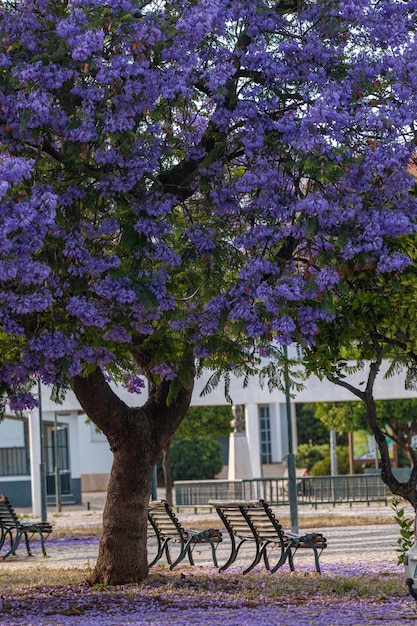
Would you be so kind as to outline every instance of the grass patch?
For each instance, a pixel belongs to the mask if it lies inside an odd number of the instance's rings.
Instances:
[[[347,516],[332,514],[326,517],[322,515],[313,513],[299,513],[298,518],[300,528],[315,528],[353,526],[367,526],[385,524],[394,524],[394,517],[388,513],[381,517]],[[193,520],[189,525],[186,521],[186,518],[182,518],[180,513],[178,516],[184,526],[193,528],[197,530],[203,530],[209,526],[213,527],[217,527],[220,521],[205,518],[204,514],[201,514],[201,520]],[[289,517],[280,515],[275,512],[279,521],[284,528],[288,528],[292,525]]]
[[[0,593],[12,588],[13,590],[26,589],[29,587],[46,586],[59,587],[65,585],[79,584],[81,581],[85,580],[91,571],[91,568],[49,568],[41,564],[36,568],[18,569],[2,567],[0,579]]]
[[[102,528],[101,526],[78,527],[66,528],[62,528],[54,526],[53,529],[53,534],[50,536],[58,539],[61,538],[68,538],[91,537],[96,536],[101,534]]]
[[[393,524],[394,522],[393,516],[388,513],[381,517],[369,517],[352,515],[351,517],[334,514],[331,514],[326,517],[322,515],[302,513],[298,515],[299,524],[305,526],[317,528],[330,527],[353,526],[367,526],[383,524]],[[290,526],[290,517],[279,517],[280,522],[285,527]]]

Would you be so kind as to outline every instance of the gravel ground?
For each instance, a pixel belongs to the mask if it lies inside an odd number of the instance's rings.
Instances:
[[[380,504],[371,506],[344,506],[301,509],[299,513],[300,532],[312,530],[308,522],[310,516],[321,517],[323,524],[319,530],[327,537],[328,546],[321,558],[322,571],[326,573],[326,564],[366,562],[384,564],[391,567],[397,563],[396,549],[399,529],[396,523],[377,523],[392,518],[391,508]],[[35,558],[28,557],[22,544],[16,555],[8,558],[4,564],[14,568],[39,566],[51,568],[64,567],[93,567],[98,553],[98,539],[87,540],[79,539],[69,543],[52,534],[47,543],[48,559],[41,558],[40,550],[34,549]],[[48,509],[48,519],[62,537],[67,528],[74,536],[74,529],[100,528],[105,494],[84,494],[82,506],[65,507],[59,514],[53,509]],[[177,515],[185,527],[192,528],[194,523],[203,521],[209,527],[219,527],[219,520],[216,513],[204,509],[198,512],[181,510]],[[196,546],[193,555],[197,567],[213,568],[208,545]],[[223,542],[218,546],[218,563],[226,562],[230,549],[230,542],[226,533]],[[296,558],[296,563],[313,564],[310,551],[300,551]],[[249,544],[242,549],[239,564],[243,565],[249,561],[253,549]],[[335,515],[346,518],[346,525],[337,527],[324,525]],[[284,507],[277,509],[277,516],[289,518],[289,511]],[[365,520],[373,519],[374,524],[357,524],[361,518]],[[149,552],[152,556],[156,544],[151,540],[149,544]],[[17,509],[18,513],[29,516],[30,511]],[[354,517],[356,525],[350,525]]]

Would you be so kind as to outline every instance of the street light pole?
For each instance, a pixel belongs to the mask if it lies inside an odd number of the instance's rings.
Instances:
[[[295,455],[293,451],[293,436],[292,425],[291,406],[289,382],[288,364],[286,360],[284,368],[285,395],[286,399],[286,414],[287,420],[288,442],[287,468],[288,472],[288,485],[290,509],[291,532],[298,533],[298,516],[297,493],[295,459]],[[288,353],[287,346],[283,346],[285,359],[288,360]]]
[[[54,441],[55,463],[55,469],[54,467],[55,475],[55,484],[56,506],[56,511],[60,513],[62,509],[61,498],[61,480],[60,475],[59,452],[59,448],[58,425],[58,413],[59,412],[55,411],[54,422]]]
[[[46,490],[45,464],[44,459],[43,433],[42,410],[41,382],[38,378],[38,399],[39,405],[38,409],[39,417],[39,427],[40,463],[39,468],[40,484],[41,506],[41,521],[46,523],[47,519],[47,513]]]

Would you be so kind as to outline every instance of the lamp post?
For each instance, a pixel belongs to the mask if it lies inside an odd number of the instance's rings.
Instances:
[[[288,365],[287,361],[288,357],[288,350],[286,345],[283,348],[286,361],[284,368],[284,375],[286,406],[287,427],[288,435],[288,452],[287,459],[288,481],[288,485],[290,509],[291,532],[298,533],[298,517],[297,494],[295,460],[295,456],[293,450],[293,436],[292,425],[291,406],[289,386],[289,380]]]
[[[56,506],[56,511],[60,513],[62,509],[61,494],[61,478],[60,474],[59,451],[58,423],[58,413],[59,412],[55,411],[54,420],[54,439],[55,461],[55,466],[54,470],[55,474],[55,484]]]
[[[40,461],[39,470],[40,484],[41,506],[41,521],[43,522],[47,521],[47,510],[46,493],[45,472],[43,432],[42,411],[42,406],[41,383],[40,379],[38,379],[38,401],[39,405],[38,409],[39,417],[39,437],[40,455],[39,457]]]
[[[331,476],[338,476],[337,448],[336,441],[336,432],[333,428],[330,432],[330,450],[331,472]]]

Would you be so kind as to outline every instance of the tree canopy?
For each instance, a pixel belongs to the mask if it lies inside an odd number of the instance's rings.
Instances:
[[[135,372],[169,381],[181,376],[181,366],[189,356],[229,368],[272,352],[271,341],[313,343],[319,321],[334,315],[328,292],[340,281],[338,262],[353,268],[373,263],[378,273],[401,271],[410,263],[405,253],[396,249],[396,238],[413,230],[417,203],[409,193],[414,181],[406,170],[414,149],[416,62],[414,2],[388,1],[337,2],[203,1],[71,0],[60,2],[14,0],[0,8],[1,55],[0,112],[1,237],[0,241],[2,358],[0,380],[15,407],[31,405],[30,396],[14,393],[35,375],[62,388],[75,376],[87,373],[98,364],[111,376],[128,376],[128,385],[135,388]]]

